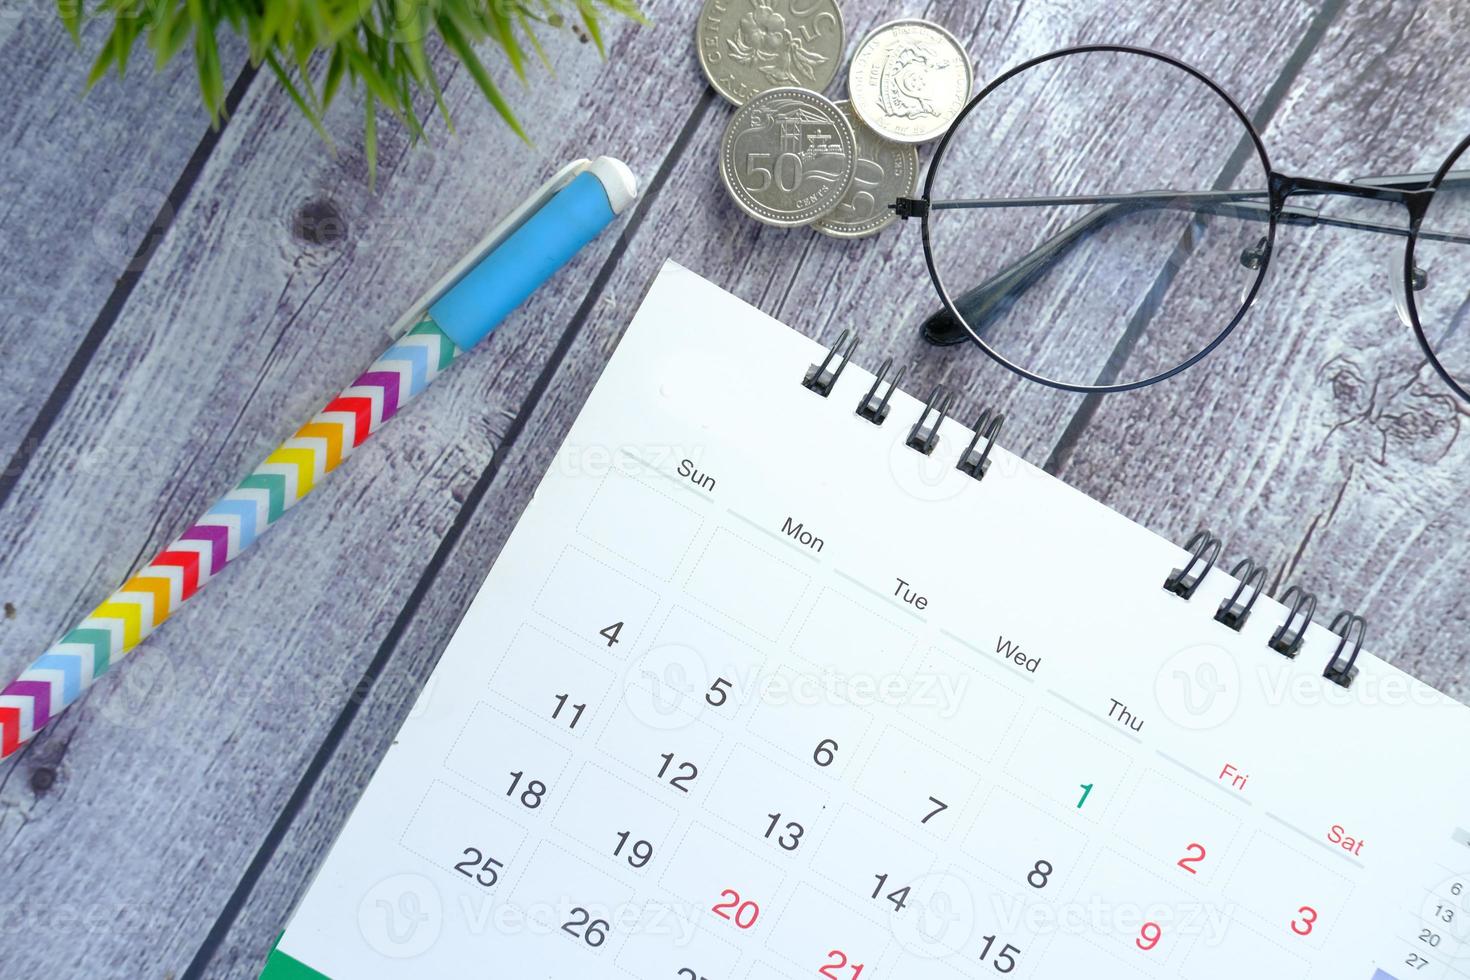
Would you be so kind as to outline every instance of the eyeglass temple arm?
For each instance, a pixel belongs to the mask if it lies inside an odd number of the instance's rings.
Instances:
[[[970,200],[931,202],[932,209],[1011,207],[1034,207],[1095,204],[1099,206],[1070,224],[994,276],[952,299],[965,321],[979,331],[1002,304],[1027,289],[1073,246],[1115,219],[1141,211],[1165,209],[1212,213],[1226,213],[1265,221],[1269,215],[1265,192],[1145,192],[1130,194]],[[945,347],[969,340],[969,333],[947,308],[930,315],[920,327],[926,340]]]
[[[1124,194],[1021,198],[978,199],[930,202],[931,210],[1097,204],[1097,209],[1071,224],[996,275],[952,300],[966,322],[978,331],[996,308],[1031,285],[1072,246],[1114,218],[1145,210],[1165,209],[1224,215],[1266,221],[1269,209],[1267,191],[1154,192]],[[1409,234],[1405,227],[1367,220],[1327,216],[1312,208],[1285,204],[1279,217],[1287,223],[1299,225],[1318,224],[1402,236]],[[947,308],[928,316],[920,328],[924,337],[935,345],[947,346],[969,340],[969,333]],[[1432,173],[1366,178],[1352,183],[1401,190],[1423,190],[1432,180]],[[1419,237],[1470,244],[1470,237],[1421,230]],[[1470,170],[1447,173],[1440,186],[1470,184]]]
[[[1372,176],[1354,178],[1348,183],[1406,191],[1425,190],[1433,183],[1434,171],[1421,173]],[[1439,186],[1462,186],[1470,185],[1470,170],[1447,171]]]

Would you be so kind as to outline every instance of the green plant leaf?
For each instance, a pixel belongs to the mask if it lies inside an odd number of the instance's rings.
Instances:
[[[369,189],[374,191],[375,187],[377,156],[377,130],[375,98],[369,90],[364,96],[365,110],[365,156],[368,167],[369,183]]]
[[[439,51],[436,33],[447,57],[460,62],[493,110],[520,139],[531,142],[510,101],[504,97],[484,59],[487,45],[493,44],[522,83],[529,86],[527,67],[533,55],[554,78],[555,70],[540,30],[566,28],[571,17],[581,21],[583,34],[606,57],[604,18],[614,14],[647,24],[635,0],[89,0],[55,0],[58,19],[79,47],[89,18],[108,22],[85,78],[88,89],[112,72],[123,76],[140,43],[150,50],[155,67],[161,70],[191,45],[201,100],[216,127],[223,119],[228,91],[217,40],[222,27],[243,39],[252,65],[265,65],[292,104],[331,148],[326,111],[345,86],[363,100],[365,149],[370,183],[376,180],[379,108],[396,115],[413,140],[426,139],[424,99],[431,98],[450,133],[455,127],[431,53]]]
[[[428,70],[427,81],[432,91],[435,103],[439,110],[449,133],[454,135],[455,127],[451,114],[444,99],[441,87],[434,69],[430,66]]]
[[[581,16],[584,27],[595,45],[601,57],[606,59],[606,51],[600,28],[599,19],[595,6],[590,0],[576,0],[576,5]]]
[[[76,44],[80,45],[81,41],[80,32],[83,15],[83,0],[57,0],[57,10],[59,18]]]
[[[554,68],[541,44],[532,24],[531,19],[523,8],[518,6],[515,11],[523,32],[527,37],[541,63],[548,73],[554,77],[556,73]]]
[[[201,92],[213,125],[218,126],[222,114],[224,99],[224,86],[218,51],[213,32],[215,23],[206,17],[202,0],[186,0],[186,7],[194,29],[195,57]]]
[[[338,89],[346,68],[346,58],[342,47],[338,45],[333,47],[329,60],[324,80],[320,102],[324,107],[330,105]]]
[[[527,80],[523,54],[515,35],[511,20],[500,3],[490,0],[487,7],[492,35],[505,53],[515,73],[523,83]]]
[[[103,77],[107,74],[112,65],[114,57],[114,50],[111,33],[100,49],[90,69],[85,82],[85,88],[89,90]]]
[[[181,6],[169,4],[160,15],[160,20],[155,27],[150,39],[154,45],[155,55],[155,70],[160,70],[178,54],[189,39],[191,26]]]
[[[267,54],[265,62],[288,95],[323,140],[331,145],[332,139],[323,125],[318,109],[303,96],[272,52]]]
[[[463,63],[483,93],[505,122],[526,144],[531,142],[508,103],[503,97],[485,68],[464,36],[450,18],[441,16],[436,19],[436,23],[446,43]]]

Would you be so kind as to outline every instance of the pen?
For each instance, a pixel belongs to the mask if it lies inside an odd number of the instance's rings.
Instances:
[[[363,373],[173,542],[43,654],[0,693],[0,759],[10,755],[81,695],[91,684],[252,543],[457,358],[487,336],[515,308],[631,204],[637,194],[636,179],[622,162],[606,157],[570,162],[509,216],[409,308],[409,312],[392,328],[394,343]]]

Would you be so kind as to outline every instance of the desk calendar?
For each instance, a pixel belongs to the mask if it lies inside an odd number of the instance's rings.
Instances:
[[[977,468],[973,432],[898,390],[879,409],[874,375],[817,345],[672,263],[662,270],[528,508],[273,952],[264,977],[711,980],[946,980],[987,977],[1332,980],[1470,977],[1470,779],[1459,757],[1470,740],[1470,711],[1366,653],[1346,688],[1322,676],[1340,638],[1314,623],[1293,658],[1269,645],[1289,610],[1263,596],[1237,631],[1213,615],[1240,584],[1217,567],[1185,598],[1163,587],[1186,553],[998,448]]]

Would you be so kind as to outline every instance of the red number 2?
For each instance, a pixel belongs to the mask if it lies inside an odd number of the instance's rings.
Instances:
[[[1206,849],[1198,843],[1190,843],[1186,849],[1189,853],[1178,861],[1177,865],[1189,873],[1197,874],[1198,870],[1191,866],[1202,861],[1206,855]]]
[[[848,955],[839,950],[831,950],[828,955],[832,961],[821,967],[818,971],[820,975],[828,980],[844,980],[836,971],[847,966],[851,971],[851,980],[858,980],[864,968],[865,964],[849,964]]]
[[[721,892],[721,897],[728,900],[715,904],[711,910],[722,918],[733,921],[742,930],[750,929],[756,923],[759,913],[759,907],[755,902],[749,901],[742,902],[740,894],[732,889],[726,889]],[[733,915],[728,911],[733,909]]]
[[[1302,918],[1291,922],[1291,928],[1294,933],[1301,936],[1309,935],[1312,931],[1313,925],[1317,920],[1318,914],[1316,910],[1309,906],[1301,906],[1298,911]]]

